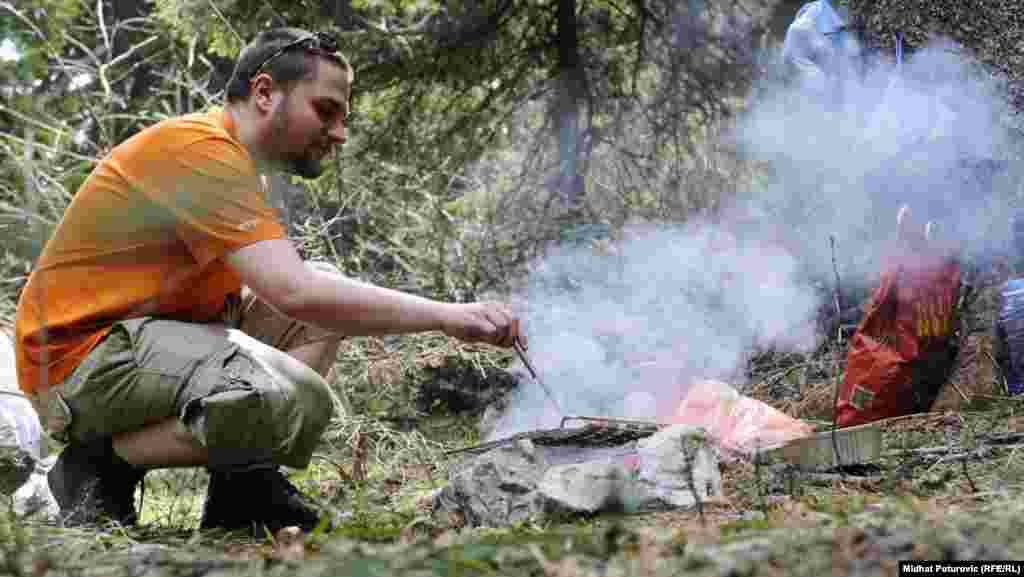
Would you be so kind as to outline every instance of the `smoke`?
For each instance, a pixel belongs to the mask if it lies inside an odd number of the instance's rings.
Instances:
[[[809,286],[800,283],[798,261],[780,246],[769,244],[759,235],[730,230],[704,221],[676,226],[640,226],[626,230],[627,237],[613,247],[586,240],[561,246],[535,265],[524,299],[530,305],[525,320],[530,334],[529,353],[545,384],[553,391],[564,414],[652,419],[669,416],[694,379],[716,378],[734,380],[748,350],[760,341],[793,348],[808,348],[814,345],[813,316],[818,300]],[[524,430],[558,426],[558,414],[539,386],[527,381],[493,436],[500,437]]]
[[[759,219],[780,225],[788,234],[787,241],[821,277],[830,265],[828,237],[836,237],[845,275],[855,279],[869,278],[876,270],[881,242],[895,234],[895,215],[900,205],[908,204],[919,222],[936,221],[947,240],[957,242],[967,256],[987,256],[1004,246],[1008,230],[1006,201],[1016,193],[1012,175],[1007,170],[1007,131],[999,125],[1007,106],[994,79],[962,58],[955,47],[942,42],[921,51],[901,64],[875,65],[860,75],[851,62],[844,73],[830,77],[826,85],[804,83],[767,89],[741,121],[735,137],[750,159],[771,165],[773,176],[747,200],[746,210]]]
[[[887,240],[894,238],[897,207],[908,203],[919,222],[936,221],[946,239],[956,241],[968,258],[981,258],[1003,250],[1008,232],[1007,201],[1015,195],[1015,178],[1005,161],[1013,144],[1000,120],[1007,111],[997,83],[961,58],[953,47],[943,44],[923,50],[899,65],[847,66],[839,74],[757,87],[730,138],[747,160],[767,167],[765,177],[712,220],[695,220],[679,225],[649,225],[630,228],[615,242],[587,239],[564,243],[534,264],[528,289],[519,297],[529,305],[524,319],[530,339],[529,352],[547,387],[553,390],[563,414],[656,419],[670,415],[693,382],[714,378],[743,386],[745,362],[753,346],[808,352],[817,345],[814,317],[832,288],[832,238],[845,288],[870,286]],[[500,437],[525,430],[558,426],[559,415],[540,387],[526,380],[491,436]]]

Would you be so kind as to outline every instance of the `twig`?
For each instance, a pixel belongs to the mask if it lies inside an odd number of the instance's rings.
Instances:
[[[112,53],[111,39],[106,26],[104,15],[104,6],[103,0],[97,0],[96,7],[96,14],[99,25],[99,29],[104,42],[104,44],[108,54]]]
[[[831,437],[837,470],[843,475],[843,466],[836,436],[838,416],[837,412],[840,384],[840,356],[842,348],[842,331],[841,326],[837,329],[835,348],[833,353],[834,373],[834,396],[832,410],[832,422]],[[834,296],[837,318],[841,315],[842,310],[841,303],[841,297],[840,278],[837,265],[834,234],[829,236],[833,269],[835,277]]]
[[[239,33],[235,29],[217,6],[213,0],[208,0],[208,3],[222,22],[231,32],[239,42],[240,44],[244,46],[245,42]]]
[[[985,350],[981,352],[983,352],[988,358],[991,362],[993,366],[999,373],[999,379],[1002,386],[1002,391],[1009,395],[1008,383],[1003,368],[994,358],[990,351]]]
[[[68,156],[73,158],[91,163],[98,163],[101,159],[81,155],[73,152],[62,150],[38,142],[33,144],[39,148],[58,154]],[[0,130],[0,137],[9,139],[22,144],[27,144],[27,141],[17,136]]]
[[[977,493],[978,491],[977,487],[975,484],[968,471],[967,464],[967,460],[966,458],[961,461],[962,467],[962,471],[964,476],[967,480],[971,488],[971,493]]]
[[[46,36],[38,26],[36,26],[34,22],[25,15],[17,10],[10,2],[0,2],[0,7],[13,14],[31,28],[32,30],[39,39],[45,42],[47,40]]]
[[[689,436],[683,436],[681,441],[683,453],[687,466],[687,480],[689,488],[695,501],[700,521],[702,525],[706,525],[703,502],[697,489],[694,477],[695,451],[691,451],[690,442],[691,440]]]
[[[537,372],[528,358],[524,349],[518,339],[513,341],[513,347],[520,359],[526,367],[536,383],[540,385],[547,397],[556,408],[560,416],[564,416],[564,412],[561,407],[550,388],[540,379]]]
[[[760,438],[755,438],[755,451],[753,457],[754,471],[759,509],[762,513],[767,514],[767,509],[766,492],[767,494],[766,484],[763,479],[761,466],[762,462],[762,452],[760,449]]]
[[[763,385],[771,385],[775,382],[789,375],[793,371],[818,365],[818,362],[808,362],[806,363],[802,363],[790,366],[780,370],[762,379],[758,384]]]
[[[1007,401],[1024,402],[1024,396],[1002,396],[998,395],[976,394],[973,398],[1002,401]]]
[[[24,114],[14,109],[8,107],[0,103],[0,111],[10,114],[25,122],[32,124],[47,131],[60,135],[64,135],[68,133],[66,130],[51,126],[30,116]]]
[[[840,277],[837,264],[835,245],[835,237],[830,234],[830,242],[831,254],[835,283],[833,295],[837,316],[841,315],[842,311]],[[837,333],[837,341],[841,342],[842,335],[841,328]]]
[[[970,402],[970,398],[965,394],[955,382],[950,381],[949,383],[956,392],[962,397],[965,402]]]

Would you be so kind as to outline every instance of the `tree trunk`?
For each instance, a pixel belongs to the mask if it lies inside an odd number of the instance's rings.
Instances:
[[[576,219],[581,213],[584,197],[584,176],[581,172],[581,139],[580,126],[581,106],[584,100],[584,74],[581,66],[575,0],[558,0],[558,74],[559,86],[558,109],[559,151],[560,156],[559,183],[559,193],[562,204],[569,212],[571,218]]]

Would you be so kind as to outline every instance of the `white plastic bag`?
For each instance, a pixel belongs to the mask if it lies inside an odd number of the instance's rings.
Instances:
[[[60,509],[51,491],[48,480],[47,473],[55,464],[56,456],[51,456],[36,463],[35,470],[26,482],[21,485],[14,494],[14,512],[20,516],[28,516],[43,520],[56,521],[59,517]]]
[[[42,459],[42,428],[39,418],[31,404],[20,391],[17,386],[13,344],[6,334],[0,331],[0,492],[9,494],[26,481],[35,469],[38,461]]]

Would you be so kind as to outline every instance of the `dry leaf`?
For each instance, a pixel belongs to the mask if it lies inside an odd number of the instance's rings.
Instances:
[[[383,387],[400,382],[402,374],[402,367],[399,362],[392,360],[385,360],[372,363],[367,367],[367,379],[370,385],[374,387]]]
[[[529,550],[540,565],[546,577],[577,577],[583,575],[580,569],[578,562],[574,556],[567,556],[560,560],[554,562],[547,559],[539,545],[533,543],[529,545]]]
[[[383,492],[387,495],[392,496],[398,493],[402,487],[402,483],[400,480],[393,478],[388,478],[383,481]]]
[[[430,481],[433,477],[433,467],[428,464],[407,464],[401,466],[401,472],[405,482],[414,481]]]
[[[1024,432],[1024,416],[1014,416],[1007,419],[1007,427],[1009,432]]]
[[[435,493],[428,493],[417,497],[415,501],[415,510],[417,514],[422,515],[430,514],[434,510]]]
[[[924,544],[915,544],[909,557],[914,560],[921,560],[934,559],[935,555],[929,546]]]
[[[51,566],[49,559],[43,557],[35,558],[32,563],[31,575],[34,577],[43,577],[50,572]]]
[[[305,559],[305,537],[303,532],[298,526],[289,526],[279,530],[274,537],[274,548],[273,557],[283,561],[301,561]]]
[[[353,454],[352,473],[351,477],[356,482],[365,482],[367,478],[368,442],[368,436],[361,432],[357,432],[352,446]]]

